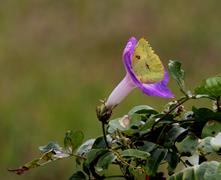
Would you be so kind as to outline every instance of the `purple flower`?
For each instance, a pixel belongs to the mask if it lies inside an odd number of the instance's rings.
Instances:
[[[136,38],[132,37],[128,40],[128,41],[124,50],[123,55],[123,61],[126,71],[126,75],[124,78],[112,92],[109,97],[106,103],[106,106],[112,108],[118,105],[135,87],[139,88],[142,92],[150,96],[157,96],[165,98],[173,98],[174,96],[170,90],[167,86],[169,79],[168,73],[166,69],[164,71],[164,79],[155,83],[144,83],[139,80],[136,75],[133,69],[132,64],[132,59],[135,47],[136,47],[137,43],[137,42]]]

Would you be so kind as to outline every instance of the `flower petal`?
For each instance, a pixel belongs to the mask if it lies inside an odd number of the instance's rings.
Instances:
[[[133,55],[134,49],[137,43],[137,41],[135,37],[131,37],[128,41],[123,52],[123,58],[126,53],[131,53],[129,54]]]
[[[169,79],[168,73],[166,69],[165,70],[164,78],[163,80],[153,84],[142,84],[141,87],[139,87],[144,93],[150,96],[158,96],[166,98],[173,98],[174,96],[173,94],[167,86]]]
[[[133,82],[129,74],[127,73],[123,80],[122,80],[112,92],[108,98],[106,104],[106,106],[112,108],[118,105],[132,90],[136,87]]]
[[[132,58],[136,44],[137,44],[137,42],[136,38],[132,37],[128,40],[128,41],[124,50],[123,55],[123,60],[125,68],[127,72],[128,73],[135,84],[137,86],[141,86],[141,84],[139,80],[137,78],[133,70],[132,65]]]
[[[125,68],[127,72],[130,76],[135,85],[140,89],[146,94],[150,96],[158,96],[166,98],[173,98],[174,96],[170,90],[167,86],[167,85],[169,81],[169,76],[167,71],[165,68],[164,78],[163,80],[156,83],[150,84],[145,84],[139,81],[136,76],[132,67],[132,58],[137,41],[136,38],[132,37],[128,40],[128,42],[123,53],[123,60]]]

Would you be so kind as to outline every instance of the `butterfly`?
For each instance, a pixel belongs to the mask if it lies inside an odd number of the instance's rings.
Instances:
[[[154,83],[159,81],[163,79],[164,77],[164,67],[158,55],[156,54],[155,54],[147,40],[146,40],[143,38],[141,38],[138,42],[134,50],[134,53],[132,59],[132,67],[137,78],[143,83]]]

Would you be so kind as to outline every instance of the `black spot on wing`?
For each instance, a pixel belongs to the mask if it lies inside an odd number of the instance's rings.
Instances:
[[[141,55],[139,55],[134,56],[138,59],[142,58],[139,56]]]

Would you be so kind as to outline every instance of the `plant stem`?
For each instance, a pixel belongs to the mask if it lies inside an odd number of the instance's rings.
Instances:
[[[216,100],[217,110],[219,112],[221,112],[221,108],[220,105],[221,107],[220,101],[220,97],[221,99],[220,95]]]
[[[104,140],[107,148],[109,149],[109,147],[106,135],[105,126],[105,124],[102,120],[102,128]]]
[[[76,154],[72,154],[71,156],[75,156],[74,157],[86,160],[87,158]]]
[[[188,167],[184,161],[180,158],[180,160],[186,168]]]
[[[157,121],[153,124],[152,129],[153,130],[156,125],[163,120],[166,116],[172,112],[178,107],[184,103],[188,100],[190,99],[190,98],[186,96],[186,97],[180,100],[181,101],[177,103],[177,105],[172,108],[166,113]]]

